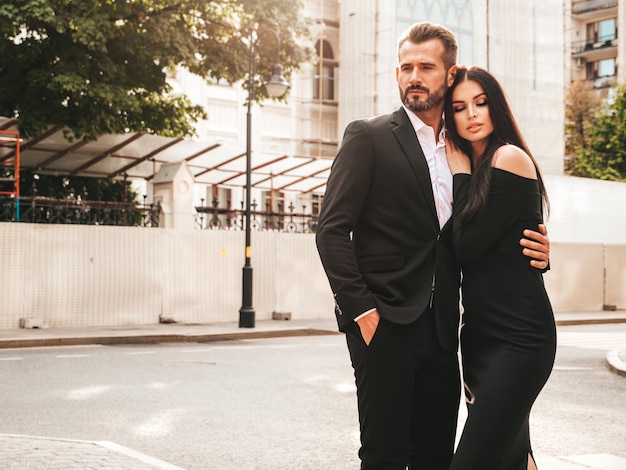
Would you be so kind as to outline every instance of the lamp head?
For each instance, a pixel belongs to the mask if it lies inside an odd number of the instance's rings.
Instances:
[[[270,79],[265,85],[266,90],[269,96],[273,98],[278,98],[284,95],[290,87],[290,85],[283,75],[282,71],[282,67],[280,64],[276,63],[273,68],[272,75]]]

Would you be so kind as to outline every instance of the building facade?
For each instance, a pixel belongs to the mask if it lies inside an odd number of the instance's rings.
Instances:
[[[253,182],[253,196],[257,207],[276,210],[291,203],[313,214],[317,211],[329,168],[346,125],[351,120],[391,111],[400,105],[395,76],[397,61],[397,37],[414,21],[428,20],[446,25],[456,34],[459,44],[459,63],[480,65],[489,68],[502,82],[523,132],[546,174],[561,174],[563,149],[563,88],[562,55],[563,47],[562,4],[560,0],[514,0],[503,2],[480,0],[306,0],[304,14],[313,21],[310,47],[315,50],[317,60],[303,65],[297,76],[290,77],[291,87],[286,103],[268,101],[253,108],[251,143],[259,172],[266,175]],[[243,154],[246,144],[245,85],[207,84],[181,69],[170,78],[175,90],[186,94],[207,109],[208,119],[198,125],[199,138],[219,143],[234,156]],[[239,158],[239,177],[197,181],[196,205],[212,205],[217,198],[219,207],[239,207],[244,198],[242,173],[243,158]],[[306,187],[282,184],[280,176],[285,161],[273,162],[284,157],[320,160],[317,168],[303,170],[302,177],[315,176]]]
[[[572,79],[591,80],[598,90],[625,79],[626,40],[617,32],[626,30],[626,0],[510,0],[506,1],[482,0],[306,0],[304,13],[313,22],[310,47],[317,53],[315,61],[303,65],[297,75],[289,78],[292,85],[286,102],[267,102],[253,107],[252,136],[254,179],[252,183],[253,210],[259,213],[261,227],[273,228],[267,222],[271,214],[287,213],[305,215],[296,225],[314,230],[330,168],[345,127],[351,120],[389,112],[401,105],[394,73],[397,63],[397,38],[412,22],[428,20],[446,25],[456,34],[459,45],[458,63],[479,65],[489,69],[503,85],[519,125],[549,184],[553,181],[558,195],[569,201],[568,193],[575,193],[583,181],[563,176],[564,140],[564,91]],[[235,175],[216,178],[196,177],[194,205],[242,209],[244,198],[244,153],[246,146],[245,86],[209,85],[182,70],[171,78],[175,89],[186,94],[207,109],[208,119],[198,125],[199,138],[219,143],[234,160],[223,167]],[[554,220],[588,220],[566,204],[553,199]],[[296,179],[286,180],[286,166],[295,167]],[[567,231],[555,227],[552,233],[568,238]],[[605,208],[606,200],[582,202]],[[277,228],[284,228],[285,215]]]
[[[340,46],[339,29],[340,3],[335,0],[310,0],[305,3],[304,15],[312,20],[310,48],[316,52],[316,61],[303,64],[296,76],[287,77],[291,85],[286,102],[267,100],[260,105],[252,105],[251,141],[253,177],[252,186],[253,212],[281,214],[291,207],[291,212],[307,216],[307,220],[319,212],[321,196],[339,141],[338,111],[339,97],[338,83]],[[246,107],[247,91],[244,83],[231,86],[225,83],[206,84],[202,79],[183,70],[178,70],[168,79],[176,92],[186,94],[193,101],[206,109],[209,118],[197,125],[198,139],[220,144],[220,167],[224,172],[215,171],[196,179],[195,196],[195,207],[205,206],[221,210],[242,208],[245,197],[245,154],[247,134]],[[268,215],[261,214],[260,226],[267,226]],[[227,223],[226,218],[220,215],[220,223]],[[288,169],[291,177],[285,177]]]
[[[571,0],[566,2],[565,19],[565,67],[566,83],[576,80],[588,81],[601,95],[605,96],[608,89],[615,84],[626,82],[626,36],[617,33],[626,31],[626,0]]]
[[[545,174],[563,174],[563,69],[562,65],[563,43],[563,3],[559,0],[510,0],[506,2],[483,0],[341,0],[341,33],[340,128],[352,119],[391,111],[400,104],[395,77],[395,68],[397,64],[397,38],[413,22],[427,20],[445,25],[455,33],[459,46],[458,63],[468,65],[478,65],[489,69],[503,85],[521,129]]]

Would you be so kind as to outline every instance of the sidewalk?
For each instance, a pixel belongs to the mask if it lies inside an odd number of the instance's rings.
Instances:
[[[254,328],[239,328],[237,321],[211,324],[163,324],[127,326],[71,328],[11,329],[0,329],[0,349],[35,347],[107,344],[140,344],[178,342],[210,342],[231,340],[338,334],[334,318],[323,320],[269,320],[257,321]],[[0,468],[26,470],[83,470],[92,468],[118,470],[185,470],[176,466],[109,442],[101,441],[97,442],[57,439],[45,437],[0,434]],[[555,314],[557,326],[564,326],[593,324],[626,323],[626,311],[614,312],[568,313]],[[612,372],[626,377],[626,344],[624,350],[608,352],[607,365]]]
[[[22,328],[0,329],[0,349],[12,348],[104,344],[141,344],[175,342],[209,342],[242,339],[271,338],[276,337],[338,334],[335,318],[319,320],[257,320],[254,328],[238,328],[238,321],[207,324],[177,324],[179,323],[118,326],[102,326],[55,328]],[[621,323],[626,323],[626,311],[584,313],[555,313],[557,326]]]
[[[255,328],[239,328],[237,321],[208,324],[177,324],[179,323],[118,326],[104,326],[56,328],[26,328],[0,329],[0,349],[10,348],[87,345],[100,344],[106,345],[115,344],[141,344],[179,342],[211,342],[244,339],[269,338],[291,336],[302,336],[326,334],[338,334],[336,322],[333,318],[328,320],[268,320],[256,321]]]

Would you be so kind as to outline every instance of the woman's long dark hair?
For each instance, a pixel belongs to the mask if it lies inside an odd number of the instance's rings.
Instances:
[[[472,156],[472,148],[470,142],[459,137],[454,121],[454,113],[452,105],[452,92],[461,81],[468,80],[476,81],[483,89],[486,95],[491,119],[494,130],[489,137],[488,144],[482,155],[479,156],[478,164],[473,170],[467,204],[461,214],[462,219],[466,221],[472,218],[480,209],[486,203],[491,185],[491,170],[494,154],[499,147],[508,144],[512,144],[520,148],[529,155],[536,169],[539,188],[544,206],[549,212],[549,203],[543,180],[537,163],[527,146],[509,106],[502,88],[493,75],[486,70],[475,66],[469,67],[459,66],[454,82],[447,92],[445,107],[445,122],[447,135],[466,155]]]

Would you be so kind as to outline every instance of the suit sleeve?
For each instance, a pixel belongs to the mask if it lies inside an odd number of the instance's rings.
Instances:
[[[469,221],[461,220],[460,214],[467,202],[470,186],[471,174],[456,174],[453,178],[453,238],[455,253],[461,264],[472,263],[481,257],[502,236],[505,231],[517,218],[519,208],[521,192],[513,185],[505,185],[498,181],[492,180],[489,197],[486,204]]]
[[[352,243],[351,234],[360,217],[366,200],[374,169],[372,138],[366,124],[361,121],[355,121],[347,126],[341,146],[332,166],[324,197],[316,234],[317,248],[335,298],[337,318],[340,328],[354,321],[357,316],[376,307],[375,299],[367,287],[360,273]]]

